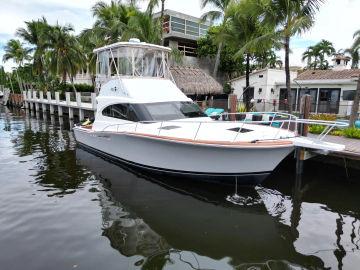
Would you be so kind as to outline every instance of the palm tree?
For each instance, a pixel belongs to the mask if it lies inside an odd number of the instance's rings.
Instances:
[[[37,75],[39,75],[42,80],[44,69],[44,61],[43,57],[46,49],[48,45],[47,35],[49,28],[47,21],[44,17],[40,18],[42,19],[25,22],[27,28],[19,28],[15,34],[20,37],[28,43],[33,46],[30,51],[33,52],[33,69]]]
[[[298,0],[294,1],[286,0],[255,0],[256,4],[255,7],[258,13],[261,13],[264,19],[263,23],[268,25],[275,29],[275,33],[266,34],[261,38],[269,38],[284,48],[285,54],[285,64],[286,84],[288,99],[288,103],[292,105],[290,74],[290,63],[289,59],[290,51],[290,43],[291,37],[302,33],[311,28],[314,22],[314,14],[319,9],[320,5],[325,0]],[[292,109],[289,105],[289,113],[292,113]],[[257,42],[260,40],[256,38],[253,42]]]
[[[149,11],[143,12],[137,11],[135,15],[130,18],[127,26],[122,36],[122,40],[126,41],[130,38],[138,38],[144,42],[156,44],[160,44],[161,40],[161,34],[160,36],[161,29],[160,20],[154,20],[151,13],[147,12]]]
[[[24,45],[20,40],[10,39],[4,47],[5,54],[3,56],[3,62],[5,62],[11,59],[20,67],[24,64],[24,62],[31,59],[30,53],[31,49],[24,47]],[[15,68],[15,72],[17,77],[18,84],[21,91],[23,90],[23,86],[21,82],[21,78],[20,78],[16,69]]]
[[[149,0],[148,8],[148,12],[151,14],[153,13],[153,9],[161,3],[160,20],[160,26],[161,26],[159,31],[161,38],[161,43],[163,43],[163,32],[164,16],[165,4],[165,0]]]
[[[4,47],[5,54],[3,56],[3,62],[5,62],[11,59],[17,64],[17,65],[22,66],[24,62],[31,59],[30,53],[31,49],[24,47],[24,45],[20,40],[10,39]]]
[[[308,49],[303,53],[302,60],[307,60],[307,67],[309,68],[313,68],[314,70],[318,68],[321,69],[328,69],[329,65],[328,61],[324,58],[330,56],[334,54],[335,50],[332,42],[323,39],[320,42],[313,46],[308,47]],[[311,60],[314,58],[314,61]]]
[[[213,6],[216,8],[213,10],[211,10],[207,12],[202,15],[202,19],[205,20],[209,19],[211,21],[224,19],[225,11],[231,0],[201,0],[201,6],[204,10],[207,6]],[[216,77],[220,63],[220,59],[221,53],[223,46],[223,42],[220,41],[218,44],[218,48],[215,60],[215,63],[213,72],[213,76]]]
[[[68,75],[69,76],[75,92],[75,88],[73,82],[73,78],[83,65],[84,59],[78,42],[76,38],[70,33],[73,31],[73,27],[70,25],[61,26],[57,24],[51,27],[49,33],[49,49],[47,52],[47,56],[49,63],[49,68],[52,73],[61,77],[64,84]]]
[[[335,52],[335,50],[332,42],[328,41],[323,39],[317,44],[315,46],[317,49],[318,54],[319,58],[319,68],[322,69],[328,69],[329,65],[328,61],[324,58],[327,56],[328,57],[334,54]]]
[[[93,27],[93,31],[100,37],[105,40],[108,44],[112,43],[117,42],[121,39],[122,35],[126,28],[130,18],[135,15],[137,10],[134,5],[128,5],[122,4],[121,0],[112,0],[110,4],[101,1],[96,3],[92,8],[93,16],[96,17],[96,20]]]
[[[96,66],[96,60],[97,56],[96,55],[93,51],[94,49],[102,46],[105,45],[105,41],[98,36],[93,30],[94,29],[88,29],[81,32],[82,33],[78,36],[78,40],[81,52],[82,52],[84,61],[83,62],[82,69],[86,69],[91,76],[93,86],[95,86]]]
[[[357,68],[359,67],[360,55],[360,30],[359,30],[355,32],[353,38],[354,38],[354,42],[350,49],[346,50],[351,54],[352,60],[352,68],[356,69]]]
[[[302,61],[305,61],[306,59],[307,64],[307,68],[309,69],[313,67],[316,68],[317,61],[316,58],[316,54],[314,46],[309,46],[306,51],[302,54]],[[314,57],[315,61],[313,62],[312,58],[313,59]],[[315,63],[315,67],[314,65]]]
[[[266,54],[269,50],[271,45],[269,41],[265,40],[261,42],[251,43],[251,41],[262,35],[268,30],[261,26],[258,14],[253,12],[253,0],[243,0],[239,2],[233,2],[227,7],[223,24],[225,27],[224,34],[222,38],[228,42],[228,44],[237,50],[234,56],[237,60],[245,55],[246,63],[246,86],[243,94],[250,88],[250,59],[257,54],[262,55]],[[248,103],[246,107],[250,107]]]
[[[360,30],[359,30],[354,33],[354,42],[350,50],[351,50],[352,60],[352,68],[358,68],[360,51]],[[353,127],[358,116],[360,97],[360,76],[358,76],[357,87],[354,99],[349,123],[350,127]]]

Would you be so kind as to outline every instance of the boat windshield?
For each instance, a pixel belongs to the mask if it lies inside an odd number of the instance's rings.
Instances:
[[[142,104],[144,109],[146,110],[151,119],[156,121],[171,120],[189,118],[202,117],[206,117],[206,114],[203,113],[200,108],[196,103],[190,102],[163,102],[159,103],[154,103]]]
[[[108,77],[120,75],[121,76],[148,77],[169,78],[169,72],[167,64],[168,58],[168,52],[154,48],[130,47],[120,47],[116,48],[108,48],[110,49],[98,53],[97,64],[97,75]]]
[[[102,115],[109,117],[122,119],[124,120],[136,122],[141,121],[165,121],[188,118],[207,117],[196,103],[192,102],[161,102],[157,103],[133,104],[126,103],[110,105],[102,110]]]

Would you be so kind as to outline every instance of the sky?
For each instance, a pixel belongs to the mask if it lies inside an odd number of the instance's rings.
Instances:
[[[8,40],[15,37],[16,29],[25,26],[24,22],[45,16],[49,23],[56,23],[57,21],[61,24],[70,23],[74,26],[76,33],[79,33],[82,29],[91,27],[94,21],[91,12],[91,7],[98,1],[92,0],[0,0],[0,65],[4,65],[5,69],[9,71],[14,64],[10,61],[2,64],[3,47]],[[308,46],[314,45],[322,39],[326,39],[333,42],[336,50],[345,49],[351,46],[353,39],[353,33],[360,28],[360,0],[326,0],[320,10],[316,15],[316,20],[315,24],[311,30],[301,36],[293,38],[291,44],[292,54],[290,57],[290,65],[303,66],[306,64],[301,61],[301,56]],[[200,7],[200,0],[166,0],[164,8],[171,9],[191,15],[199,17],[203,12]],[[140,5],[144,7],[148,1],[144,0]],[[283,59],[283,53],[281,50],[278,54]],[[103,0],[107,3],[111,0]]]

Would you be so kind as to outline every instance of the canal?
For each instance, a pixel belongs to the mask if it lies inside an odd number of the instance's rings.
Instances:
[[[313,161],[306,161],[304,176],[300,183],[295,179],[294,162],[291,158],[285,160],[261,186],[254,188],[238,188],[240,199],[234,202],[228,198],[235,192],[233,187],[203,183],[146,174],[119,166],[77,147],[73,134],[69,128],[71,123],[53,116],[31,115],[19,110],[7,109],[0,105],[0,269],[8,270],[17,269],[35,270],[50,269],[250,269],[359,269],[360,261],[360,173],[354,170]]]

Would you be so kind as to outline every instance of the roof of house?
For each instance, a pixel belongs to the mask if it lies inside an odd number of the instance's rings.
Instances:
[[[187,95],[192,95],[196,94],[201,95],[212,95],[223,94],[223,89],[222,85],[204,71],[198,68],[190,67],[177,66],[175,67],[171,67],[170,70],[173,77],[177,86]]]
[[[349,69],[347,70],[338,70],[340,71],[332,70],[308,70],[303,72],[299,74],[296,80],[333,80],[352,79],[356,77],[360,76],[360,69]]]

